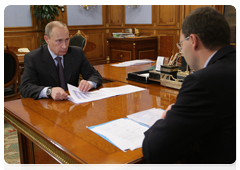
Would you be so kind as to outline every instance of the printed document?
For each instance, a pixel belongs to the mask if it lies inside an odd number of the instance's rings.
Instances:
[[[78,89],[79,88],[72,85],[68,84],[67,83],[70,96],[68,96],[68,100],[78,104],[88,102],[102,99],[118,95],[121,95],[135,92],[139,91],[146,90],[146,89],[131,85],[127,85],[116,87],[106,88],[102,88],[102,89],[90,92],[82,92]]]
[[[125,151],[129,149],[132,150],[142,147],[142,143],[144,138],[144,132],[149,129],[148,128],[128,119],[124,118],[120,119],[118,119],[99,126],[93,127],[89,129],[93,131],[94,132],[100,134],[106,137],[116,146],[123,151]]]
[[[146,110],[139,112],[135,113],[127,116],[128,118],[137,122],[141,123],[150,127],[158,120],[160,119],[164,111],[163,109],[159,109],[154,108]]]
[[[144,132],[150,128],[156,121],[160,119],[162,114],[165,111],[161,109],[151,108],[153,109],[150,109],[135,113],[127,116],[129,118],[123,118],[115,120],[109,122],[94,126],[88,127],[89,129],[97,134],[123,151],[125,151],[129,149],[132,150],[142,147],[142,143],[144,139]]]

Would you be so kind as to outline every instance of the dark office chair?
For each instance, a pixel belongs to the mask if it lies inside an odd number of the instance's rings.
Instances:
[[[79,31],[75,34],[71,36],[70,37],[70,41],[69,45],[72,46],[77,46],[82,48],[84,53],[86,48],[86,47],[88,39],[88,38],[82,31],[78,30]]]
[[[4,50],[4,101],[8,101],[12,100],[19,99],[21,98],[20,91],[20,87],[17,82],[18,82],[19,70],[19,62],[17,57],[16,54],[11,51],[7,50]]]

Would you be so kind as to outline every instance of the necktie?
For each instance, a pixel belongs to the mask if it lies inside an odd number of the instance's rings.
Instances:
[[[63,67],[61,61],[61,59],[63,58],[59,57],[54,58],[56,59],[58,63],[57,65],[60,81],[61,86],[64,90],[68,90],[67,89],[65,82],[64,75]]]

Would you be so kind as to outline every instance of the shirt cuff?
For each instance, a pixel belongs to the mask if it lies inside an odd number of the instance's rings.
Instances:
[[[97,83],[91,81],[87,81],[91,84],[91,88],[96,88],[97,84]]]
[[[44,87],[40,93],[39,98],[38,96],[39,100],[41,98],[48,98],[47,94],[46,93],[46,92],[49,87],[45,87],[45,89]]]

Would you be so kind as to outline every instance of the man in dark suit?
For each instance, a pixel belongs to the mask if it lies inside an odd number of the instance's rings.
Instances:
[[[195,72],[185,78],[176,100],[175,104],[170,105],[165,111],[163,115],[149,130],[145,132],[145,137],[142,148],[145,159],[150,163],[173,163],[186,157],[185,163],[225,164],[234,163],[236,159],[236,49],[230,45],[230,29],[228,23],[220,12],[210,7],[203,7],[195,10],[186,17],[182,25],[179,47],[186,61]],[[187,148],[191,145],[191,149]]]
[[[85,92],[90,90],[92,88],[96,88],[102,84],[102,78],[100,74],[94,68],[89,62],[85,56],[81,48],[77,47],[69,47],[69,32],[67,26],[63,23],[58,21],[54,21],[47,24],[45,30],[45,34],[44,38],[47,44],[25,55],[24,60],[24,70],[21,81],[21,93],[24,98],[33,97],[34,99],[45,98],[52,98],[55,100],[63,100],[68,98],[68,94],[64,91],[67,90],[67,83],[78,87],[81,91]],[[79,74],[81,74],[84,79],[79,82]],[[63,72],[59,73],[59,68],[62,67]],[[63,77],[59,75],[63,73]],[[57,59],[60,58],[59,62]]]

